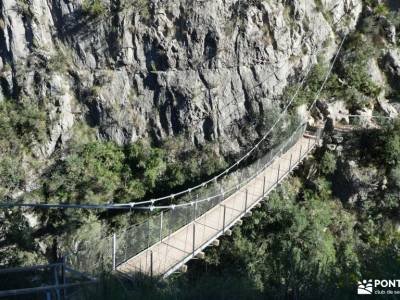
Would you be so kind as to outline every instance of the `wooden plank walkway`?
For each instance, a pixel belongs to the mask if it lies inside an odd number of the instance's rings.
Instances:
[[[239,190],[225,199],[202,215],[198,217],[193,221],[167,236],[157,243],[128,260],[117,267],[117,271],[129,276],[139,272],[153,276],[168,276],[177,270],[223,234],[239,220],[244,216],[271,191],[311,152],[318,142],[315,136],[304,134],[287,152],[283,154]]]

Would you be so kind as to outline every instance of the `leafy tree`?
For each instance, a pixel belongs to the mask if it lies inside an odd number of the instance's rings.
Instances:
[[[158,148],[153,148],[143,143],[136,143],[128,147],[127,153],[127,157],[128,163],[133,173],[138,172],[142,177],[147,187],[151,190],[155,188],[156,184],[159,179],[165,172],[167,167],[165,162],[166,156],[164,151]]]
[[[44,193],[55,202],[80,202],[103,203],[112,200],[113,195],[121,184],[121,174],[123,167],[124,156],[123,152],[119,147],[112,143],[90,143],[76,150],[76,153],[69,156],[57,166],[57,168],[51,175],[49,180],[44,182]]]

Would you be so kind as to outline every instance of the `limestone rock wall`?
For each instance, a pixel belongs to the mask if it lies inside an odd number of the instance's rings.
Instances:
[[[252,116],[266,114],[279,104],[278,97],[290,80],[295,80],[316,58],[315,49],[324,48],[322,53],[328,57],[332,56],[336,48],[335,35],[353,29],[361,12],[361,0],[293,0],[289,1],[263,0],[196,0],[95,0],[2,0],[0,4],[0,102],[6,97],[21,101],[37,102],[45,109],[49,119],[48,142],[36,151],[44,157],[49,156],[59,144],[67,142],[76,123],[84,122],[97,129],[99,138],[123,144],[133,142],[142,137],[149,137],[159,142],[167,137],[183,134],[191,143],[199,144],[216,139],[227,140],[224,151],[235,151],[239,148],[238,140],[248,138],[239,136],[241,127]],[[96,11],[90,3],[96,3],[101,9]]]

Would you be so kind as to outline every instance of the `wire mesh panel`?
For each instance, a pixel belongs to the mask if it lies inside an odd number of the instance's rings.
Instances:
[[[197,204],[196,211],[196,218],[197,218],[203,215],[212,208],[219,204],[224,198],[222,195],[218,195],[218,196],[208,198],[206,201],[202,201]]]
[[[174,232],[181,228],[192,221],[192,213],[193,207],[191,206],[186,206],[184,207],[178,207],[174,209],[168,211],[164,213],[164,229],[167,233],[167,235],[169,235]]]
[[[115,256],[116,265],[118,265],[130,258],[133,255],[135,255],[146,248],[148,245],[148,234],[149,220],[143,223],[142,223],[130,228],[123,232],[116,235],[116,244],[117,244]]]

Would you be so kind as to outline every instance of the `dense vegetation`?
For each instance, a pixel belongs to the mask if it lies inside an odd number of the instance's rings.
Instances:
[[[191,261],[188,274],[174,277],[162,283],[145,279],[134,284],[121,282],[112,277],[106,276],[98,289],[86,291],[89,299],[215,299],[241,299],[354,298],[357,280],[368,278],[400,278],[400,233],[398,226],[400,219],[400,122],[395,122],[378,129],[353,132],[345,137],[344,150],[340,152],[323,147],[298,170],[290,180],[269,196],[258,211],[240,227],[234,228],[232,237],[223,238],[220,248],[210,248],[204,261]],[[212,143],[199,150],[189,146],[182,137],[156,146],[147,141],[140,141],[131,145],[120,146],[110,142],[99,142],[87,128],[75,128],[76,135],[62,154],[53,154],[51,167],[33,163],[39,143],[46,141],[46,128],[50,121],[42,112],[44,104],[34,105],[9,100],[0,103],[0,197],[9,197],[20,190],[29,177],[25,170],[46,169],[37,184],[38,188],[24,195],[25,200],[55,203],[106,203],[110,201],[120,203],[157,196],[182,189],[212,175],[227,164]],[[54,260],[71,241],[96,239],[116,227],[125,227],[146,216],[128,214],[65,210],[36,211],[41,230],[34,230],[20,210],[4,211],[4,222],[0,223],[0,247],[7,250],[0,252],[0,261],[10,264],[30,264]],[[400,20],[399,13],[391,12],[381,1],[366,0],[372,9],[372,14],[360,20],[359,30],[348,38],[338,64],[329,80],[321,98],[345,101],[351,112],[366,108],[376,109],[376,99],[381,93],[398,102],[400,92],[392,87],[381,86],[369,77],[366,61],[372,58],[380,58],[381,50],[386,47],[379,18],[384,16],[399,28]],[[297,97],[295,107],[310,103],[321,85],[327,66],[322,63],[314,67],[306,86]],[[357,189],[345,176],[350,161],[367,174],[377,174],[379,189]],[[105,9],[99,0],[82,2],[84,14],[94,17],[102,15]],[[268,129],[268,120],[260,119],[259,127]],[[286,98],[293,94],[296,85],[287,88]],[[43,251],[40,244],[54,245],[52,250]],[[368,185],[372,177],[366,174],[366,182],[360,181],[359,186]],[[334,133],[327,133],[325,146],[330,142]],[[363,194],[354,201],[350,201],[349,195]]]

